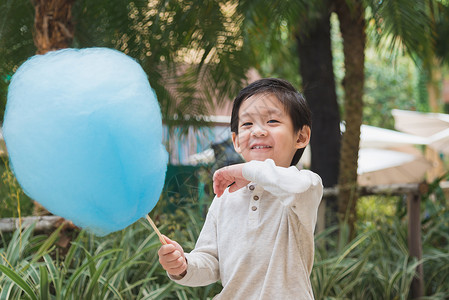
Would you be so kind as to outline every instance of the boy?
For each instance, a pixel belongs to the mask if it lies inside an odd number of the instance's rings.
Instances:
[[[320,177],[311,171],[299,170],[295,167],[310,139],[311,114],[305,100],[290,83],[280,79],[267,78],[256,81],[242,90],[234,101],[231,119],[232,138],[235,150],[242,155],[246,163],[229,166],[216,171],[213,178],[213,185],[216,196],[211,205],[204,225],[194,250],[186,254],[178,243],[167,238],[168,245],[162,246],[159,251],[159,260],[171,279],[180,284],[191,286],[203,286],[221,280],[224,289],[213,299],[314,299],[309,277],[312,269],[314,256],[314,234],[317,212],[323,189]]]

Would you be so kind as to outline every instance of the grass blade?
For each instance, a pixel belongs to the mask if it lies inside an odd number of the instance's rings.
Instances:
[[[94,261],[102,257],[113,253],[123,251],[120,249],[110,249],[112,250],[105,251],[100,253],[95,256],[90,258],[88,261],[78,268],[77,268],[75,273],[71,276],[69,282],[65,291],[64,299],[68,299],[69,296],[73,285],[78,278],[87,267],[90,267],[93,262]]]
[[[105,259],[107,260],[103,261],[99,267],[93,275],[90,280],[86,297],[86,299],[92,299],[92,297],[94,290],[98,285],[99,281],[99,277],[100,277],[104,269],[111,260],[112,259]]]
[[[11,281],[7,282],[6,282],[4,286],[1,287],[0,298],[0,300],[7,300],[11,299],[10,295],[13,287],[13,282]]]
[[[43,300],[48,300],[49,298],[49,287],[48,274],[47,270],[45,266],[41,266],[39,267],[40,273],[40,299]]]
[[[35,254],[33,258],[30,263],[31,264],[39,260],[41,257],[50,252],[49,250],[51,246],[53,246],[56,241],[59,237],[59,233],[61,230],[63,225],[61,225],[55,230],[41,246]]]
[[[37,297],[30,286],[21,278],[21,276],[14,271],[2,265],[0,265],[0,271],[4,273],[7,276],[16,284],[23,290],[24,290],[27,295],[33,300],[37,300]]]
[[[101,277],[99,279],[100,283],[104,285],[107,289],[108,290],[114,294],[115,298],[116,299],[124,300],[123,299],[122,294],[126,291],[119,292],[116,287],[112,286],[108,281]],[[101,295],[103,296],[99,299],[109,299],[109,297],[105,297],[105,295]]]
[[[65,268],[69,269],[75,255],[77,249],[79,249],[79,245],[78,244],[84,235],[84,232],[86,231],[81,231],[74,242],[72,242],[69,250],[65,258],[64,263]]]
[[[35,223],[24,229],[23,232],[19,229],[15,231],[11,240],[9,243],[6,253],[6,258],[12,266],[15,266],[22,256],[25,245],[27,245],[32,232],[34,231]]]

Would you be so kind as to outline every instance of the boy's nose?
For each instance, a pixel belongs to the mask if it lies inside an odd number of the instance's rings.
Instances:
[[[257,125],[254,125],[251,134],[256,137],[263,137],[267,135],[267,131],[261,126]]]

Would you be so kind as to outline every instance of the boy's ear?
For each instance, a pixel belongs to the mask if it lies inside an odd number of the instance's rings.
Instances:
[[[296,145],[296,149],[299,149],[304,148],[309,144],[311,135],[311,130],[309,126],[305,125],[304,125],[302,129],[298,130],[297,137]]]
[[[241,154],[241,150],[237,136],[238,135],[234,132],[232,132],[232,140],[234,147],[234,148],[237,153]]]

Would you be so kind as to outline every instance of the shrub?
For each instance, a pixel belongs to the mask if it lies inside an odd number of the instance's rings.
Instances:
[[[31,215],[33,207],[32,201],[23,192],[9,167],[9,164],[6,158],[2,157],[0,160],[0,182],[1,180],[0,189],[0,218],[14,217],[18,217],[22,215]]]

